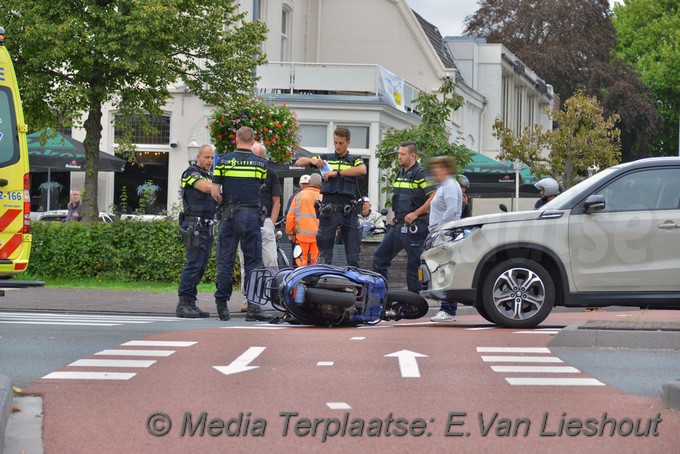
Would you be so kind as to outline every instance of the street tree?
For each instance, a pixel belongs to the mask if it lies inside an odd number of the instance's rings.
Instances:
[[[135,123],[149,130],[146,118],[160,115],[162,108],[171,97],[168,87],[179,81],[208,104],[219,104],[224,97],[251,92],[255,82],[254,68],[265,61],[259,46],[266,37],[266,26],[259,22],[246,22],[244,14],[238,12],[239,2],[235,0],[81,0],[77,2],[54,2],[43,0],[16,0],[4,14],[3,20],[19,77],[27,120],[33,129],[58,128],[71,125],[84,128],[86,161],[83,217],[85,221],[96,220],[99,210],[97,205],[98,155],[102,133],[103,106],[109,102],[116,111],[115,129],[124,131],[123,139],[118,139],[118,150],[133,159],[132,133]]]
[[[500,140],[502,148],[499,159],[510,161],[518,160],[528,166],[536,176],[550,176],[561,180],[565,189],[570,188],[578,177],[586,177],[589,168],[601,169],[620,163],[620,132],[616,125],[619,119],[617,114],[604,118],[603,110],[596,98],[580,91],[564,102],[564,109],[553,114],[553,120],[558,124],[557,128],[543,132],[540,127],[525,128],[520,135],[516,135],[499,120],[494,123],[494,136]]]
[[[567,99],[578,90],[584,90],[588,94],[597,96],[607,115],[618,114],[621,119],[619,126],[622,131],[621,137],[625,160],[630,160],[652,154],[662,122],[650,92],[640,81],[637,72],[629,65],[611,55],[616,42],[616,31],[611,21],[608,0],[480,0],[478,10],[466,19],[466,34],[484,38],[489,42],[503,44],[527,65],[535,70],[545,81],[553,86],[556,93],[563,99]]]
[[[639,71],[642,79],[651,89],[658,103],[660,113],[665,119],[664,129],[659,145],[661,154],[680,154],[678,137],[680,114],[680,24],[680,3],[676,0],[626,0],[625,3],[615,5],[612,18],[618,36],[617,53]]]
[[[435,156],[446,155],[453,157],[457,168],[460,172],[471,159],[471,152],[462,144],[458,138],[452,142],[446,125],[452,113],[463,105],[463,98],[455,92],[457,85],[451,80],[446,80],[436,93],[421,92],[415,101],[415,109],[421,116],[421,123],[404,129],[388,129],[376,150],[379,168],[387,171],[381,174],[382,192],[389,192],[393,186],[393,182],[399,167],[397,156],[398,149],[400,144],[407,141],[412,141],[416,143],[421,163],[427,165],[428,159]]]

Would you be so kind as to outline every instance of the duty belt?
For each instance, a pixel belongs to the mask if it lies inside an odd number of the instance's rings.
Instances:
[[[212,226],[215,222],[213,218],[209,218],[196,216],[185,216],[185,220],[190,223],[195,223],[207,226]]]

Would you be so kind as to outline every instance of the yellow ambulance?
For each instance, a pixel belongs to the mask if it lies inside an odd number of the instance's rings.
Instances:
[[[15,74],[9,54],[4,44],[4,29],[0,26],[0,280],[0,287],[18,287],[23,285],[14,285],[17,281],[5,280],[24,271],[28,264],[32,239],[30,232],[30,183],[28,153],[26,138],[28,127],[24,122],[22,108]]]

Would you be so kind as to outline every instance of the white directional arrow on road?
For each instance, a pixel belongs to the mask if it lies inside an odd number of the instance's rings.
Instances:
[[[420,378],[420,373],[416,357],[429,357],[426,355],[406,350],[402,350],[394,353],[383,355],[386,357],[398,357],[399,365],[402,377],[413,378],[411,377]]]
[[[218,371],[226,375],[229,375],[243,372],[260,367],[261,366],[254,366],[248,365],[266,349],[266,347],[251,347],[233,361],[228,366],[212,366]]]

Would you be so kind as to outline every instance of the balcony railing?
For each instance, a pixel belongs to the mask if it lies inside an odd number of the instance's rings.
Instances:
[[[257,85],[260,94],[296,94],[381,97],[385,95],[382,82],[381,65],[359,64],[305,63],[282,62],[270,62],[257,68],[257,73],[260,78]],[[413,103],[422,90],[404,80],[403,98],[405,110],[410,112],[414,111]]]

